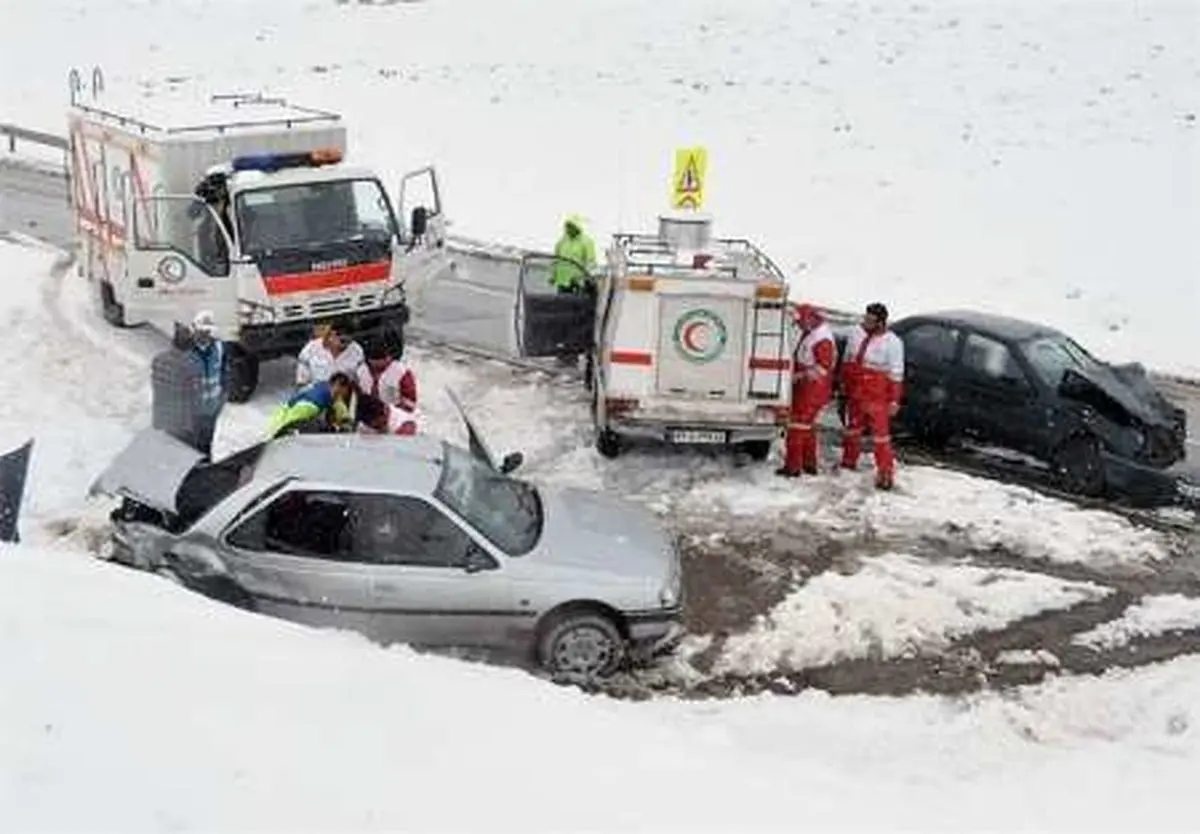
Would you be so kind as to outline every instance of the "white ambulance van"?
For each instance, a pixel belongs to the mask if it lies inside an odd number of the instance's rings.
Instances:
[[[336,320],[354,338],[378,332],[400,340],[409,314],[407,299],[425,280],[450,266],[444,249],[445,223],[434,168],[426,167],[404,176],[399,189],[399,218],[386,188],[375,171],[345,165],[346,129],[339,115],[257,95],[227,95],[199,101],[162,94],[122,106],[72,100],[69,115],[70,194],[80,251],[80,269],[93,284],[105,318],[116,326],[150,325],[169,334],[204,308],[215,314],[220,336],[233,346],[233,401],[246,401],[257,387],[259,362],[298,353],[318,322]],[[405,205],[405,193],[421,195],[421,204]]]

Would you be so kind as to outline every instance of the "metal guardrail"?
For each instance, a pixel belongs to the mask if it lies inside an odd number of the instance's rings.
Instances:
[[[65,152],[69,149],[69,141],[64,137],[24,128],[17,125],[6,123],[0,123],[0,136],[7,136],[8,151],[15,154],[18,140],[44,146],[56,148]]]

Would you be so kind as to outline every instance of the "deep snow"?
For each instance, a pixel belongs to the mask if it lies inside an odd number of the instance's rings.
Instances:
[[[944,307],[979,307],[1047,321],[1068,330],[1103,356],[1197,377],[1200,364],[1189,340],[1200,272],[1200,123],[1200,6],[1189,0],[1130,2],[858,2],[597,0],[568,7],[539,0],[442,0],[413,4],[208,0],[167,3],[4,0],[2,118],[62,133],[68,66],[105,69],[105,101],[256,89],[344,112],[352,128],[352,154],[398,178],[401,172],[434,161],[457,233],[546,248],[566,212],[583,212],[601,237],[619,229],[649,229],[665,202],[673,148],[700,143],[710,148],[709,197],[721,234],[752,236],[794,276],[797,294],[850,308],[880,297],[899,314]],[[100,38],[98,30],[139,34]]]

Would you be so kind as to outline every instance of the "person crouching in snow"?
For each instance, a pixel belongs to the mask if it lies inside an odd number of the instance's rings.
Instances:
[[[895,460],[890,431],[890,420],[899,412],[905,370],[904,347],[899,337],[887,328],[888,310],[882,303],[873,303],[867,306],[861,325],[852,331],[847,341],[843,355],[843,386],[847,400],[847,424],[843,437],[842,468],[856,470],[861,448],[861,435],[865,429],[873,434],[877,489],[892,489],[894,482]]]
[[[407,435],[416,435],[417,426],[412,414],[371,394],[360,394],[356,399],[355,418],[360,432],[374,434]]]
[[[417,381],[414,373],[399,357],[395,357],[384,339],[380,338],[368,343],[365,362],[357,369],[357,384],[360,392],[377,397],[386,403],[414,415],[417,407]]]
[[[219,416],[226,400],[229,380],[229,358],[224,342],[217,338],[217,329],[212,311],[205,310],[196,314],[190,326],[191,345],[189,349],[189,358],[197,367],[199,389],[196,408],[194,437],[197,450],[211,459],[212,445]]]
[[[288,434],[343,430],[353,425],[349,404],[354,393],[354,384],[348,374],[336,372],[327,381],[315,382],[292,395],[272,416],[267,433],[268,439],[274,439]]]
[[[324,323],[317,326],[314,331],[314,338],[303,347],[297,358],[296,375],[295,379],[297,387],[301,388],[315,382],[327,381],[335,372],[342,372],[353,377],[364,360],[362,348],[354,340],[347,340],[338,325],[330,323]]]
[[[795,310],[795,321],[800,330],[800,337],[793,354],[792,399],[785,445],[785,463],[775,474],[785,477],[796,477],[803,473],[815,475],[818,471],[818,450],[816,428],[816,419],[832,397],[834,366],[836,358],[836,346],[833,334],[820,311],[810,304],[800,304]]]

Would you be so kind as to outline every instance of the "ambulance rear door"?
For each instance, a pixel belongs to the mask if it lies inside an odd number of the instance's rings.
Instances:
[[[660,292],[656,392],[660,397],[727,402],[741,401],[745,389],[748,298],[739,295],[686,292],[682,293]]]

